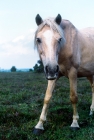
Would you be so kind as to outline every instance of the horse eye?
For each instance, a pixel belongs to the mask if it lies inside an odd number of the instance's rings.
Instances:
[[[39,43],[41,43],[41,39],[40,38],[36,38],[36,41]]]
[[[62,38],[59,38],[58,41],[59,44],[62,40]]]

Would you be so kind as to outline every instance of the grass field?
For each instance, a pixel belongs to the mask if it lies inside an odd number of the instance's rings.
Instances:
[[[94,116],[90,117],[89,116],[89,110],[91,102],[91,90],[90,85],[87,79],[84,78],[78,79],[78,95],[79,99],[78,106],[79,117],[80,115],[79,124],[81,128],[81,129],[77,131],[73,131],[70,129],[70,125],[72,121],[72,108],[69,97],[69,83],[67,78],[63,77],[57,82],[56,87],[53,93],[53,97],[51,101],[48,113],[47,120],[44,125],[45,129],[45,133],[40,136],[37,136],[33,135],[32,131],[34,127],[37,123],[40,115],[43,103],[43,99],[44,97],[47,84],[47,80],[45,79],[44,74],[39,74],[30,72],[26,72],[6,73],[0,72],[0,140],[94,140]]]

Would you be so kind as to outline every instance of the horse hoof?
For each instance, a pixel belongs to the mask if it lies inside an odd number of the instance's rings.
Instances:
[[[71,127],[70,126],[71,130],[76,131],[80,129],[80,127]]]
[[[39,135],[43,134],[44,130],[35,128],[34,127],[33,134],[38,135]]]

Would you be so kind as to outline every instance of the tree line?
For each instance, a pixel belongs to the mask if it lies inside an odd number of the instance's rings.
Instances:
[[[41,73],[44,71],[43,64],[41,60],[38,60],[34,67],[33,66],[33,70],[32,68],[28,70],[31,72],[32,70],[32,72]],[[16,72],[17,70],[18,69],[14,66],[12,66],[10,70],[12,72]]]

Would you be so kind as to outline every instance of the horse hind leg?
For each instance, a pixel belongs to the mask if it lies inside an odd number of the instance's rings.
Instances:
[[[89,77],[86,78],[90,81],[90,82],[92,89],[92,103],[90,107],[90,115],[92,115],[94,111],[94,76],[93,75]]]
[[[43,109],[42,110],[39,121],[35,127],[33,133],[37,135],[41,135],[39,134],[43,133],[44,129],[43,125],[46,120],[47,112],[47,111],[51,97],[52,97],[52,93],[54,89],[56,80],[48,80],[48,85],[45,96],[44,101]]]

